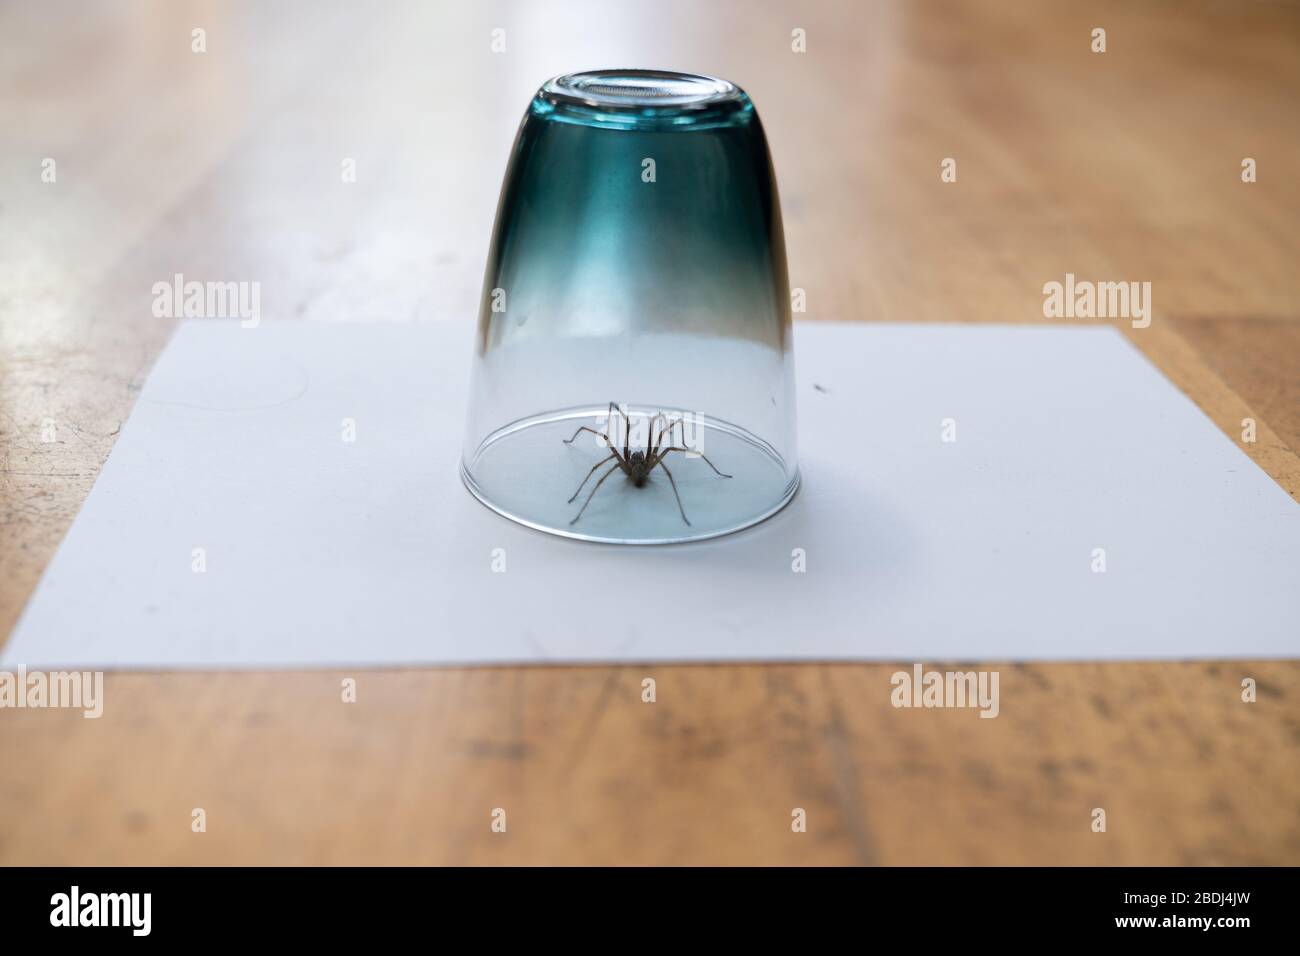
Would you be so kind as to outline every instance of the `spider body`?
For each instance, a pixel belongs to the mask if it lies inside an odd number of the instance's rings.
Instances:
[[[623,413],[624,429],[621,454],[616,442],[609,433],[618,406],[611,401],[606,431],[602,433],[586,426],[580,426],[565,443],[572,444],[581,432],[586,431],[602,439],[610,450],[610,455],[593,465],[568,502],[573,502],[597,470],[607,463],[613,462],[599,479],[570,524],[576,524],[605,480],[616,471],[621,470],[636,488],[645,487],[655,467],[661,468],[668,478],[685,524],[690,526],[672,473],[663,460],[671,452],[688,453],[691,449],[666,443],[675,428],[682,427],[682,440],[685,441],[685,427],[683,417],[670,421],[666,415],[657,412],[650,420],[651,426],[646,448],[633,451],[629,449],[630,426],[627,416]],[[698,453],[714,472],[724,479],[733,477],[719,471],[707,457]],[[656,433],[653,426],[661,420],[664,426]]]
[[[651,466],[644,452],[636,451],[631,453],[627,461],[628,466],[626,470],[629,478],[633,483],[635,487],[643,487],[648,479]]]

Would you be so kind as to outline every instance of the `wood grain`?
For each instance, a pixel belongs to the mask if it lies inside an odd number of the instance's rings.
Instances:
[[[150,315],[150,285],[173,274],[262,282],[264,316],[383,321],[473,316],[497,189],[516,122],[538,81],[568,69],[636,64],[719,73],[745,85],[765,118],[782,191],[793,285],[806,289],[810,320],[1042,322],[1042,285],[1065,275],[1152,282],[1155,321],[1125,334],[1237,442],[1246,416],[1258,420],[1258,441],[1241,447],[1296,498],[1300,494],[1300,312],[1295,264],[1300,235],[1300,11],[1292,4],[931,2],[694,5],[686,1],[622,7],[594,4],[47,4],[0,7],[0,264],[0,633],[8,634],[90,488],[173,323]],[[1035,665],[981,662],[1001,672],[1002,715],[892,709],[888,665],[559,668],[108,675],[106,715],[0,710],[0,863],[1189,863],[1300,863],[1300,663],[1262,661]],[[341,704],[340,680],[357,678],[358,702]],[[1258,703],[1240,701],[1242,678],[1258,680]],[[1091,29],[1107,29],[1107,53],[1089,51]],[[942,158],[957,159],[957,183],[939,181]],[[808,811],[808,833],[791,833],[792,808]],[[207,29],[207,53],[190,52],[192,28]],[[1107,809],[1107,833],[1091,832],[1092,807]],[[1240,181],[1245,156],[1258,161],[1258,183]],[[657,702],[641,702],[642,677],[657,679]],[[807,53],[790,52],[792,29],[807,30]],[[344,157],[357,160],[357,183],[340,182]],[[43,158],[57,160],[57,183],[40,181]],[[194,807],[206,809],[207,833],[190,832]],[[507,810],[507,833],[490,832],[495,807]],[[494,27],[506,29],[506,52],[488,49]]]

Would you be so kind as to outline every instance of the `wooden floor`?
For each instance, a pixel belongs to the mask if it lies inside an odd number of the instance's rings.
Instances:
[[[767,125],[782,192],[792,285],[806,289],[809,320],[1044,322],[1042,285],[1065,276],[1152,282],[1155,321],[1127,335],[1236,442],[1253,417],[1258,441],[1241,447],[1291,494],[1300,498],[1300,9],[1293,3],[1147,2],[545,3],[512,4],[9,4],[0,9],[0,636],[8,634],[95,479],[173,323],[150,315],[150,286],[175,274],[261,281],[263,316],[326,320],[473,320],[497,192],[514,128],[535,85],[563,70],[632,65],[694,70],[733,78],[751,92]],[[1000,718],[980,721],[969,711],[896,711],[888,703],[890,665],[432,669],[359,673],[358,703],[341,705],[338,673],[112,673],[102,720],[56,711],[0,711],[0,863],[598,863],[1167,864],[1300,863],[1300,663],[986,664],[1002,671]],[[642,677],[657,678],[658,703],[640,702]],[[1242,677],[1258,680],[1258,702],[1240,701]],[[790,832],[793,807],[807,810],[807,833]],[[957,159],[957,183],[940,181],[943,158]],[[496,807],[508,810],[507,833],[490,831]],[[356,160],[357,183],[341,184],[343,159]],[[1243,158],[1256,160],[1258,182],[1241,181]],[[191,52],[193,28],[206,29],[206,53]],[[1106,29],[1106,53],[1091,52],[1093,28]],[[205,809],[207,832],[191,832],[191,811]],[[1107,832],[1091,831],[1095,807],[1107,810]],[[790,50],[794,29],[806,30],[806,53]],[[44,159],[55,159],[56,183],[41,182]],[[489,49],[496,27],[505,29],[505,52]]]

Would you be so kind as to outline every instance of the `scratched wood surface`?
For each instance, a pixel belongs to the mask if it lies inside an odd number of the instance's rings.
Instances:
[[[17,4],[0,7],[0,634],[8,635],[96,477],[173,322],[150,315],[150,285],[173,276],[261,281],[265,318],[472,321],[500,176],[514,127],[536,83],[566,69],[640,64],[721,74],[747,87],[764,115],[782,188],[792,284],[807,290],[808,319],[1042,322],[1042,284],[1065,275],[1153,283],[1154,323],[1128,336],[1235,441],[1253,417],[1258,441],[1241,447],[1291,494],[1300,498],[1300,283],[1300,8],[1280,3],[931,3],[383,4]],[[1001,716],[891,708],[888,665],[433,669],[358,672],[109,674],[102,719],[61,711],[0,711],[0,863],[107,863],[1300,863],[1300,663],[979,664],[1001,671]],[[340,702],[341,677],[358,678],[358,702]],[[1240,701],[1242,677],[1258,680],[1258,702]],[[957,183],[939,181],[942,158],[957,159]],[[641,703],[643,677],[657,679],[658,702]],[[1092,28],[1107,30],[1107,52],[1090,52]],[[1092,808],[1107,809],[1107,832],[1091,832]],[[1242,158],[1256,159],[1258,182],[1241,182]],[[807,810],[807,833],[790,832],[794,807]],[[357,182],[341,183],[342,159],[356,160]],[[496,807],[507,810],[507,833],[489,829]],[[206,29],[206,53],[191,52],[193,28]],[[807,53],[791,51],[793,29],[806,30]],[[190,831],[195,807],[207,812],[207,832]],[[43,159],[55,159],[56,182],[41,182]],[[493,28],[505,29],[505,51],[490,51]]]

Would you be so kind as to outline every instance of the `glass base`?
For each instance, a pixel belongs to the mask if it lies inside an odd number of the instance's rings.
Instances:
[[[611,459],[595,471],[575,498],[574,492],[596,464],[611,455],[599,438],[584,430],[572,444],[564,444],[581,424],[594,428],[605,407],[586,407],[536,416],[513,423],[489,435],[469,459],[461,461],[461,477],[471,493],[493,511],[528,527],[574,539],[621,544],[669,544],[713,538],[749,527],[778,512],[792,499],[799,485],[799,472],[788,478],[785,463],[770,445],[738,426],[702,416],[695,422],[695,446],[728,478],[720,477],[701,456],[672,452],[663,460],[676,483],[677,497],[664,467],[655,467],[640,488]],[[654,410],[629,407],[633,422]],[[583,511],[583,504],[607,471],[608,475]]]

